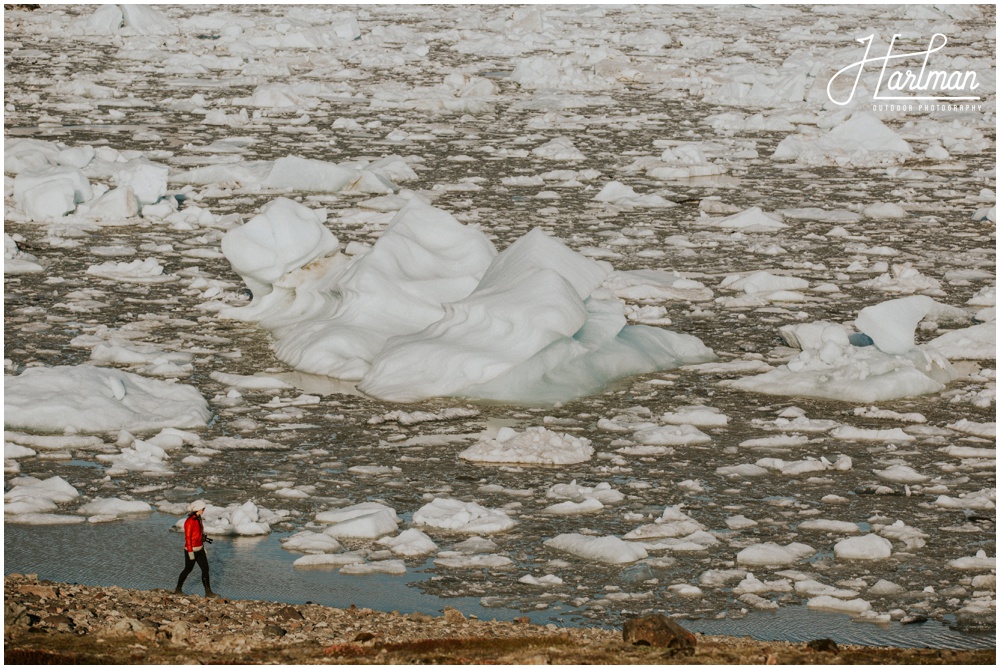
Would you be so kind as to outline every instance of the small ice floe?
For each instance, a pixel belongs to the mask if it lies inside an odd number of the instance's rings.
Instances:
[[[335,538],[325,533],[308,530],[303,530],[281,540],[282,548],[290,551],[311,554],[338,553],[342,548],[341,543]]]
[[[530,427],[520,433],[509,427],[501,427],[498,431],[495,439],[483,439],[460,453],[458,457],[462,459],[475,462],[531,464],[538,465],[561,465],[576,464],[590,460],[594,452],[589,439],[551,431],[543,427]]]
[[[378,502],[365,502],[346,507],[324,511],[316,514],[315,520],[319,523],[330,523],[330,527],[324,530],[325,534],[340,539],[348,538],[357,539],[375,539],[395,532],[398,525],[402,522],[394,509]]]
[[[518,579],[518,582],[538,587],[547,588],[562,585],[564,583],[563,579],[550,573],[540,577],[528,574]]]
[[[658,194],[639,195],[630,187],[618,181],[609,181],[593,199],[597,201],[613,204],[622,207],[645,207],[652,208],[673,207],[678,205]]]
[[[973,557],[965,557],[952,560],[947,563],[947,567],[960,570],[977,571],[996,570],[996,557],[988,557],[985,551],[981,550]]]
[[[882,560],[888,558],[892,553],[892,544],[885,538],[872,534],[868,534],[840,540],[834,547],[834,553],[837,559],[860,560]]]
[[[949,331],[926,343],[927,347],[935,350],[945,357],[950,360],[996,360],[996,321],[991,321],[966,328]]]
[[[641,159],[632,165],[629,169],[644,169],[647,176],[655,179],[666,180],[682,180],[700,177],[707,177],[725,174],[729,170],[726,166],[717,162],[713,162],[707,157],[704,148],[695,143],[683,143],[673,146],[666,146],[658,159]]]
[[[547,160],[564,161],[574,161],[587,159],[586,157],[580,150],[575,147],[570,139],[563,137],[557,137],[542,145],[531,150],[532,154],[536,156]]]
[[[659,518],[650,524],[643,525],[625,534],[623,538],[629,540],[646,540],[653,539],[686,537],[695,533],[706,530],[703,525],[681,511],[678,506],[667,506]]]
[[[587,499],[580,502],[567,501],[548,506],[543,509],[542,513],[552,515],[567,516],[588,514],[598,512],[604,509],[604,504],[596,499]]]
[[[135,283],[146,284],[165,283],[177,280],[178,276],[171,274],[164,274],[164,268],[156,258],[148,258],[144,260],[137,259],[127,263],[110,261],[105,263],[88,267],[87,273],[98,277],[124,283]]]
[[[699,405],[677,407],[674,411],[667,412],[661,415],[659,419],[669,424],[680,425],[690,425],[698,427],[725,427],[728,423],[728,417],[717,408]]]
[[[903,543],[908,550],[911,550],[924,547],[930,535],[914,527],[906,525],[902,520],[898,520],[891,524],[872,523],[872,530],[883,537]]]
[[[387,536],[379,539],[377,543],[386,547],[394,554],[405,557],[415,557],[432,554],[438,552],[438,547],[430,537],[418,529],[410,528],[393,537]]]
[[[195,387],[145,378],[128,372],[86,365],[75,366],[37,367],[28,368],[18,376],[5,376],[4,418],[5,426],[44,432],[62,432],[69,430],[84,432],[100,432],[124,429],[132,431],[147,431],[166,427],[191,428],[205,427],[211,415],[208,405]]]
[[[26,514],[39,515],[55,511],[59,505],[75,501],[79,496],[79,492],[71,485],[59,476],[53,476],[47,479],[40,479],[28,476],[11,478],[8,482],[10,488],[4,495],[4,508],[5,522],[10,521],[12,517]]]
[[[741,390],[780,395],[795,395],[866,403],[937,392],[957,377],[957,372],[944,357],[932,350],[914,345],[914,328],[934,303],[930,298],[921,296],[893,300],[863,309],[856,322],[867,338],[863,343],[871,341],[873,345],[861,346],[853,344],[851,334],[845,326],[822,322],[782,327],[782,334],[789,343],[802,349],[788,363],[762,375],[721,382]]]
[[[517,521],[511,518],[504,510],[487,508],[473,502],[464,502],[454,499],[436,498],[413,513],[413,524],[454,532],[473,534],[489,534],[507,531],[517,525]]]
[[[987,422],[981,423],[965,419],[961,419],[954,423],[947,425],[948,429],[988,439],[995,439],[996,435],[996,422]]]
[[[370,562],[357,562],[344,565],[339,571],[343,574],[352,575],[367,575],[374,574],[397,575],[403,575],[407,572],[405,563],[401,560],[377,560]]]
[[[441,567],[453,569],[496,569],[511,568],[514,564],[512,560],[505,556],[494,554],[481,554],[469,555],[453,551],[442,551],[434,560],[434,564]]]
[[[765,212],[758,207],[752,207],[743,211],[721,218],[708,216],[703,213],[701,218],[695,220],[695,225],[703,227],[708,227],[752,233],[769,233],[786,228],[787,224],[782,222],[780,214]]]
[[[900,442],[910,442],[915,441],[915,437],[905,432],[901,428],[881,429],[859,428],[845,425],[832,429],[829,434],[835,439],[849,441]]]
[[[623,564],[645,559],[648,555],[645,549],[640,545],[633,542],[627,542],[615,536],[607,536],[599,537],[573,533],[559,535],[544,542],[547,547],[575,555],[586,560],[611,564]]]
[[[296,559],[292,564],[293,567],[300,568],[307,568],[311,567],[320,568],[324,567],[329,568],[340,568],[349,565],[360,564],[365,562],[365,551],[353,551],[351,552],[344,552],[316,553],[308,554]]]
[[[908,263],[902,264],[893,264],[889,271],[869,280],[858,282],[859,287],[883,292],[907,295],[917,293],[928,295],[941,296],[945,295],[938,280],[922,274]]]
[[[810,598],[807,602],[807,607],[811,609],[833,611],[858,616],[865,613],[871,609],[871,604],[867,601],[859,598],[847,600],[827,595],[820,595]]]
[[[878,477],[884,480],[897,483],[910,484],[923,483],[929,481],[930,477],[919,473],[908,465],[894,464],[883,470],[873,470]]]
[[[738,565],[750,567],[757,566],[784,566],[793,564],[816,553],[814,548],[807,545],[794,542],[784,546],[771,542],[766,542],[747,547],[740,551],[735,558]]]
[[[124,500],[116,498],[102,498],[98,497],[78,508],[75,512],[81,515],[88,516],[87,520],[92,523],[116,520],[126,517],[151,513],[153,509],[148,503],[137,500]]]
[[[129,434],[120,453],[116,454],[98,454],[95,459],[109,465],[105,472],[109,476],[121,476],[129,472],[138,472],[149,475],[168,475],[173,472],[168,464],[169,456],[164,449],[152,443],[138,439],[134,439]]]
[[[241,375],[221,372],[219,371],[213,371],[208,375],[212,379],[228,387],[243,390],[286,390],[294,388],[292,384],[277,378],[265,375]]]
[[[600,501],[605,506],[619,503],[625,499],[625,495],[606,482],[602,482],[593,487],[579,485],[575,479],[568,484],[555,484],[546,491],[546,497],[553,499],[562,499],[578,503],[590,500]]]
[[[398,410],[386,413],[380,416],[372,416],[367,422],[371,425],[382,424],[386,422],[396,422],[401,425],[411,425],[428,422],[445,421],[474,417],[480,414],[479,410],[455,407],[433,412],[419,411],[409,412]]]
[[[680,446],[702,444],[712,442],[711,437],[692,425],[667,425],[665,426],[657,426],[645,427],[636,431],[632,437],[641,444],[651,446]]]
[[[38,259],[34,256],[21,250],[18,245],[18,241],[24,242],[24,238],[19,235],[11,236],[4,232],[4,253],[3,270],[4,274],[24,274],[39,273],[44,271],[43,267],[35,262]]]
[[[850,522],[815,518],[803,521],[798,524],[797,528],[802,531],[810,531],[840,534],[857,534],[861,532],[861,529],[857,523]]]
[[[884,166],[900,164],[913,154],[911,146],[896,133],[884,125],[875,115],[860,111],[822,136],[799,134],[789,135],[778,144],[771,158],[776,161],[794,161],[804,165],[830,165],[864,167]]]
[[[994,488],[970,493],[964,493],[957,497],[953,497],[946,495],[939,495],[934,502],[936,506],[947,509],[963,509],[983,511],[995,511],[996,507],[995,502],[996,490]]]

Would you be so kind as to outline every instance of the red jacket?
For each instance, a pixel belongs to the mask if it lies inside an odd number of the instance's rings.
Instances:
[[[204,532],[202,519],[196,514],[190,514],[186,520],[184,525],[185,543],[185,552],[191,552],[203,546],[203,542]]]

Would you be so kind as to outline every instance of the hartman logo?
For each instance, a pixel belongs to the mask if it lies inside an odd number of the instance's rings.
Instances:
[[[863,58],[843,68],[833,75],[827,85],[828,98],[836,105],[846,105],[852,102],[862,75],[869,66],[880,68],[878,81],[873,96],[873,102],[916,103],[932,102],[969,103],[980,101],[980,97],[972,94],[980,87],[977,73],[973,71],[959,71],[933,70],[928,68],[931,54],[941,51],[947,43],[947,37],[941,33],[936,33],[931,37],[927,50],[912,52],[894,52],[899,34],[894,34],[884,56],[870,56],[875,35],[857,39],[861,43],[866,45]],[[842,77],[850,77],[853,72],[853,82],[846,98],[836,98],[832,90],[835,83]],[[903,63],[912,64],[919,62],[919,69],[898,69]]]

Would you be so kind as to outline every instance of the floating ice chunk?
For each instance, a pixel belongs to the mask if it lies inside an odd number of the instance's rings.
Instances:
[[[659,195],[653,194],[639,195],[630,187],[618,181],[611,181],[606,184],[593,199],[597,201],[611,203],[619,206],[640,207],[671,207],[678,205]]]
[[[415,528],[410,528],[394,537],[383,537],[376,542],[387,547],[395,554],[406,557],[416,557],[436,553],[438,549],[437,545],[426,534]]]
[[[665,180],[686,179],[698,177],[714,176],[723,174],[728,170],[725,166],[710,161],[700,145],[692,143],[686,143],[671,147],[665,148],[660,157],[659,161],[650,161],[647,166],[646,173],[648,177]]]
[[[324,533],[336,538],[352,538],[375,539],[396,531],[398,525],[401,521],[393,508],[377,502],[366,502],[346,507],[317,513],[315,518],[318,523],[331,523],[330,527],[324,530]]]
[[[633,540],[686,537],[696,532],[706,530],[703,525],[684,513],[676,506],[667,506],[661,516],[654,523],[643,525],[631,531],[623,536],[624,539]]]
[[[861,281],[857,285],[862,288],[891,293],[904,294],[923,293],[927,295],[943,296],[945,294],[942,290],[940,281],[922,274],[908,263],[903,264],[893,264],[888,272],[866,281]]]
[[[28,476],[11,478],[8,483],[10,488],[4,495],[4,517],[25,514],[43,514],[56,510],[58,504],[71,502],[79,497],[79,492],[71,485],[59,476],[53,476],[45,480]]]
[[[127,263],[111,261],[97,265],[91,265],[87,270],[87,274],[110,280],[126,283],[149,284],[165,283],[174,281],[179,277],[171,274],[164,274],[164,268],[156,258],[148,258],[144,260],[137,259]]]
[[[807,607],[810,609],[825,610],[846,613],[857,616],[863,614],[871,609],[871,603],[859,598],[850,600],[846,600],[826,595],[820,595],[807,600]]]
[[[711,437],[692,425],[668,425],[643,428],[634,433],[634,438],[642,444],[660,446],[691,445],[711,442]]]
[[[696,221],[697,225],[716,227],[725,229],[740,230],[746,232],[770,232],[789,227],[782,222],[779,214],[765,212],[758,207],[752,207],[741,212],[722,218],[716,218],[704,216]]]
[[[178,29],[164,14],[155,8],[148,5],[118,4],[122,14],[125,33],[141,35],[166,35],[178,33]]]
[[[341,574],[356,575],[382,574],[393,575],[404,575],[406,571],[405,563],[401,560],[383,560],[365,563],[358,562],[345,565],[339,570]]]
[[[715,588],[720,587],[738,579],[742,579],[747,576],[747,571],[742,569],[711,569],[699,574],[698,581],[702,586]]]
[[[209,375],[212,379],[220,383],[229,387],[247,390],[292,389],[293,385],[277,378],[264,375],[252,375],[246,376],[242,375],[225,373],[217,371],[212,371]]]
[[[490,534],[506,531],[517,525],[517,521],[509,517],[507,513],[500,509],[489,509],[473,502],[464,502],[452,499],[436,498],[413,513],[413,523],[444,530],[472,534]]]
[[[884,537],[904,543],[907,549],[911,550],[924,547],[926,544],[926,540],[930,535],[916,528],[906,525],[903,521],[899,520],[889,525],[873,524],[872,529],[879,534]]]
[[[94,220],[110,220],[134,218],[139,215],[139,203],[131,186],[120,186],[103,194],[99,197],[79,207],[78,214]]]
[[[888,558],[892,552],[892,545],[887,539],[873,534],[868,534],[861,536],[852,537],[839,541],[834,547],[834,554],[839,559],[868,560],[879,560]]]
[[[510,428],[504,427],[499,430],[496,439],[484,439],[458,454],[460,458],[475,462],[514,463],[525,464],[557,465],[576,464],[590,460],[594,451],[590,440],[548,430],[543,427],[530,427],[519,434]]]
[[[996,360],[996,325],[995,320],[965,328],[948,332],[928,342],[925,346],[938,352],[949,360]]]
[[[928,476],[921,474],[909,466],[896,464],[888,467],[884,470],[874,470],[874,473],[881,479],[893,482],[907,484],[923,483],[931,479]]]
[[[14,178],[13,189],[14,202],[30,219],[39,220],[57,218],[74,211],[77,204],[90,200],[94,196],[89,182],[80,170],[65,166],[51,166],[22,171]]]
[[[544,542],[547,547],[572,554],[587,560],[611,564],[625,564],[644,559],[648,556],[646,550],[637,544],[625,541],[615,536],[596,537],[572,533],[573,534],[561,534]]]
[[[947,360],[931,350],[914,348],[902,354],[888,354],[876,346],[858,347],[850,344],[846,329],[834,324],[818,323],[812,328],[786,328],[782,332],[804,348],[786,364],[762,375],[721,382],[737,389],[779,395],[795,395],[867,403],[937,392],[944,388],[944,384],[957,377],[957,373]],[[900,341],[901,334],[896,331],[891,341]]]
[[[734,530],[739,530],[757,526],[759,523],[740,514],[726,519],[725,523],[728,528]]]
[[[954,423],[947,425],[949,429],[976,436],[991,439],[996,437],[996,422],[990,422],[981,423],[965,419],[961,419]]]
[[[938,496],[934,503],[937,506],[948,509],[964,509],[988,511],[995,511],[995,488],[988,491],[979,491],[974,493],[964,494],[957,498],[944,495]]]
[[[793,543],[783,546],[771,542],[767,542],[746,547],[737,554],[736,563],[742,566],[781,566],[790,565],[815,553],[815,549],[807,545],[799,543]]]
[[[659,418],[668,424],[681,425],[690,425],[698,427],[725,427],[728,423],[728,417],[717,408],[700,405],[678,407],[675,411],[665,413]]]
[[[151,443],[140,440],[135,440],[130,447],[125,447],[118,455],[104,454],[97,455],[97,459],[110,465],[106,472],[110,476],[119,476],[131,471],[140,472],[146,474],[170,474],[171,470],[167,463],[169,457],[163,449]]]
[[[131,189],[134,196],[140,207],[156,203],[167,193],[167,179],[169,170],[167,166],[152,162],[142,158],[127,162],[115,172],[115,182],[119,188]]]
[[[803,578],[796,581],[794,585],[795,592],[813,596],[824,595],[841,599],[849,599],[858,595],[858,591],[842,588],[838,588],[824,584],[811,578]]]
[[[634,270],[630,271],[613,271],[602,284],[613,292],[615,296],[625,300],[638,301],[664,301],[669,300],[704,301],[712,298],[714,292],[697,281],[682,277],[678,273],[659,270]]]
[[[539,587],[549,587],[561,585],[563,584],[563,579],[553,574],[547,574],[541,577],[536,577],[529,574],[518,579],[518,582]]]
[[[605,482],[600,483],[593,487],[578,485],[574,479],[570,484],[554,484],[546,493],[547,497],[555,499],[564,499],[579,503],[589,500],[596,500],[605,505],[620,503],[626,497],[620,491],[612,488],[609,483]]]
[[[778,144],[771,158],[778,161],[795,161],[801,164],[814,165],[851,165],[861,167],[899,164],[913,154],[909,144],[871,113],[856,113],[848,120],[836,126],[825,135],[818,137],[809,137],[802,135],[789,135]]]
[[[333,537],[325,533],[303,530],[289,537],[281,539],[282,548],[290,551],[308,553],[335,553],[341,550],[342,547],[339,541]]]
[[[454,554],[451,552],[446,552],[434,559],[434,564],[441,567],[457,569],[496,569],[513,567],[513,561],[509,558],[505,556],[493,554],[483,555],[472,555]]]
[[[345,553],[317,553],[305,555],[295,560],[292,564],[293,567],[303,568],[310,567],[343,567],[349,565],[359,564],[363,563],[365,559],[362,554],[355,552],[347,552]]]
[[[721,476],[749,478],[766,475],[769,473],[769,469],[753,464],[745,463],[745,464],[717,467],[715,473]]]
[[[542,145],[533,149],[531,154],[548,160],[569,161],[583,160],[587,157],[574,146],[570,139],[562,137],[557,137]]]
[[[120,517],[138,514],[151,513],[154,509],[147,503],[136,500],[127,501],[115,498],[102,498],[98,497],[77,509],[78,514],[89,516],[103,516]]]
[[[915,437],[903,431],[902,428],[881,429],[875,428],[859,428],[845,425],[837,427],[830,431],[830,435],[836,439],[848,441],[859,441],[910,442],[915,441]]]
[[[845,521],[841,521],[822,519],[810,519],[800,522],[797,526],[799,530],[810,531],[845,534],[858,534],[861,530],[857,523],[853,523]]]
[[[44,271],[43,267],[35,262],[37,258],[30,254],[26,253],[19,248],[16,239],[4,232],[4,259],[3,268],[4,274],[21,274],[36,273]],[[17,237],[23,241],[19,234]]]
[[[548,506],[541,511],[547,514],[564,516],[579,515],[593,513],[603,510],[604,504],[596,499],[587,499],[581,502],[568,501]]]
[[[903,218],[908,215],[907,211],[899,205],[894,203],[875,203],[864,208],[863,214],[869,218],[880,219]]]
[[[315,211],[286,198],[279,198],[264,206],[259,214],[245,224],[226,233],[222,240],[222,252],[253,293],[256,300],[271,292],[273,283],[285,274],[337,249],[339,245],[337,238],[322,225],[326,217],[325,210]]]
[[[871,338],[876,346],[885,353],[901,355],[907,353],[915,347],[914,332],[917,325],[934,305],[934,300],[925,296],[913,296],[888,301],[872,306],[866,307],[860,311],[855,322],[856,327]]]
[[[988,557],[985,551],[979,550],[975,557],[970,557],[958,558],[950,561],[946,564],[953,569],[976,571],[983,570],[996,570],[996,557]]]
[[[124,429],[132,431],[149,431],[167,427],[188,428],[204,427],[211,416],[208,406],[195,387],[149,379],[118,370],[82,365],[77,366],[37,367],[27,369],[17,377],[5,376],[4,416],[5,426],[43,432],[61,432],[68,430],[83,432],[100,432]]]

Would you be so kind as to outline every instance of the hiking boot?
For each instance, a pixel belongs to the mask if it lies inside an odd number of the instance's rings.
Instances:
[[[214,599],[216,599],[221,598],[216,593],[209,591],[205,593],[205,598]]]
[[[181,588],[176,588],[173,592],[173,594],[178,595],[183,595],[183,592]]]

